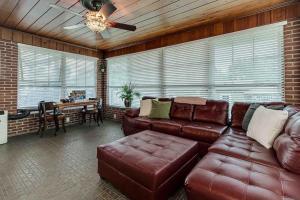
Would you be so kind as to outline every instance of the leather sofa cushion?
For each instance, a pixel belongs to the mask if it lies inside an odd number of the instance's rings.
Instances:
[[[97,156],[100,160],[100,165],[102,160],[103,161],[145,187],[151,190],[155,190],[197,154],[198,150],[198,146],[197,142],[157,132],[147,130],[118,140],[109,144],[102,145],[98,147]]]
[[[133,118],[126,116],[124,116],[122,120],[122,128],[126,136],[129,135],[137,133],[144,130],[150,130],[151,128],[151,121],[146,118],[140,117]]]
[[[191,121],[192,120],[193,110],[193,105],[189,104],[177,103],[174,102],[172,105],[171,112],[170,114],[172,119],[180,119],[187,120]]]
[[[133,117],[131,118],[138,117],[139,116],[140,110],[139,108],[129,108],[131,109],[127,109],[125,112],[125,115],[129,117]]]
[[[196,165],[186,179],[185,184],[187,195],[189,200],[195,200],[200,198],[204,200],[239,200],[243,199],[252,200],[263,200],[270,199],[274,200],[291,199],[299,199],[300,195],[300,176],[279,168],[270,167],[239,159],[228,156],[220,155],[222,154],[209,153]]]
[[[207,100],[206,105],[199,105],[195,106],[194,111],[193,117],[193,121],[209,122],[216,123],[222,125],[227,125],[228,121],[228,109],[229,105],[228,102],[224,101],[211,100]]]
[[[237,136],[241,135],[242,136],[246,136],[246,134],[245,130],[244,130],[240,128],[235,128],[231,127],[227,129],[226,134],[227,135],[232,135]]]
[[[156,131],[173,135],[179,136],[181,132],[182,125],[183,125],[188,122],[185,121],[185,122],[181,120],[173,120],[163,119],[155,120],[155,119],[151,121],[152,127],[151,129],[155,131]]]
[[[285,129],[284,134],[280,135],[275,141],[273,147],[276,152],[277,157],[283,168],[288,169],[288,170],[292,172],[300,174],[300,113],[297,113],[289,118],[288,122]]]
[[[225,131],[227,127],[227,126],[217,124],[213,123],[201,122],[196,122],[192,123],[189,123],[189,124],[182,127],[182,135],[183,137],[199,141],[210,143],[212,143],[218,139]]]
[[[244,117],[250,105],[250,103],[247,103],[237,102],[233,104],[231,112],[231,127],[238,128],[242,128],[242,125]]]
[[[244,135],[233,135],[235,134],[228,135],[226,134],[222,136],[209,148],[209,152],[213,152],[234,157],[245,160],[247,160],[266,165],[274,166],[278,167],[279,166],[275,153],[273,149],[267,149],[254,140]]]
[[[135,128],[147,130],[150,130],[151,128],[151,120],[149,118],[145,117],[138,117],[136,118],[135,119]]]

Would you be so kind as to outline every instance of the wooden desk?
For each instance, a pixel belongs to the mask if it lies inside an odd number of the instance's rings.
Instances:
[[[87,110],[87,107],[93,105],[95,109],[96,108],[98,101],[94,100],[88,100],[84,101],[77,102],[63,103],[57,103],[56,105],[59,110],[62,110],[66,108],[78,108],[82,107],[83,109]],[[101,108],[100,112],[97,117],[97,122],[99,126],[98,120],[99,122],[99,117],[101,121],[103,124],[103,108]],[[85,112],[82,112],[82,124],[86,122],[86,116]],[[90,120],[91,122],[91,119]]]
[[[97,101],[88,100],[88,101],[77,102],[61,103],[57,103],[57,105],[58,109],[62,110],[66,108],[78,107],[82,107],[85,108],[90,105],[96,105],[97,103]]]

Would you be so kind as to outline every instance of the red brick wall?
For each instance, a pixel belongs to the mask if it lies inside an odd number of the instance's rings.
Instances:
[[[8,132],[9,130],[9,136],[13,136],[18,135],[30,133],[36,133],[38,130],[39,125],[38,120],[38,114],[36,113],[32,114],[30,116],[23,119],[17,120],[9,121]],[[64,110],[65,115],[70,118],[70,122],[65,124],[67,125],[65,126],[73,125],[71,124],[76,124],[81,122],[81,118],[79,113],[80,111],[80,109],[75,109],[77,110]],[[49,129],[54,128],[54,124],[49,124]]]
[[[18,54],[17,43],[10,41],[0,40],[0,110],[8,110],[10,114],[16,114],[17,110],[17,83],[18,61]],[[9,136],[37,132],[38,130],[38,116],[35,112],[28,117],[23,119],[10,121],[9,120],[8,131]],[[79,123],[81,119],[79,112],[81,110],[64,110],[66,117],[70,117],[70,122],[65,124],[68,125]],[[97,96],[101,97],[103,93],[102,83],[103,78],[98,71],[97,76]]]
[[[298,19],[289,20],[287,25],[285,26],[284,31],[285,39],[284,37],[285,57],[285,98],[288,103],[300,105],[300,18],[296,18]]]
[[[18,55],[17,44],[13,42],[9,41],[4,41],[0,40],[0,110],[7,110],[10,112],[16,112],[17,106],[17,71]]]

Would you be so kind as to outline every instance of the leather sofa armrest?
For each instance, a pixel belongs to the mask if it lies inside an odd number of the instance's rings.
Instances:
[[[129,108],[131,109],[126,109],[125,114],[127,116],[132,118],[140,116],[139,115],[140,109],[138,108]]]

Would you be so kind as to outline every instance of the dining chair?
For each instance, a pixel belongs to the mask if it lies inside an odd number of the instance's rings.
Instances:
[[[96,101],[96,103],[90,107],[88,107],[88,106],[82,109],[82,123],[86,121],[86,116],[89,116],[89,127],[93,118],[95,122],[96,122],[98,126],[100,126],[99,121],[100,120],[103,125],[103,102],[102,98],[96,99],[98,98],[89,98],[90,101]]]
[[[56,136],[57,132],[59,129],[59,122],[61,122],[64,132],[66,132],[65,125],[65,117],[64,113],[61,112],[56,105],[55,102],[49,102],[41,101],[38,106],[39,118],[39,126],[38,135],[39,133],[40,137],[43,137],[44,131],[47,130],[49,123],[53,123],[54,121],[55,127],[55,131],[54,135]]]

